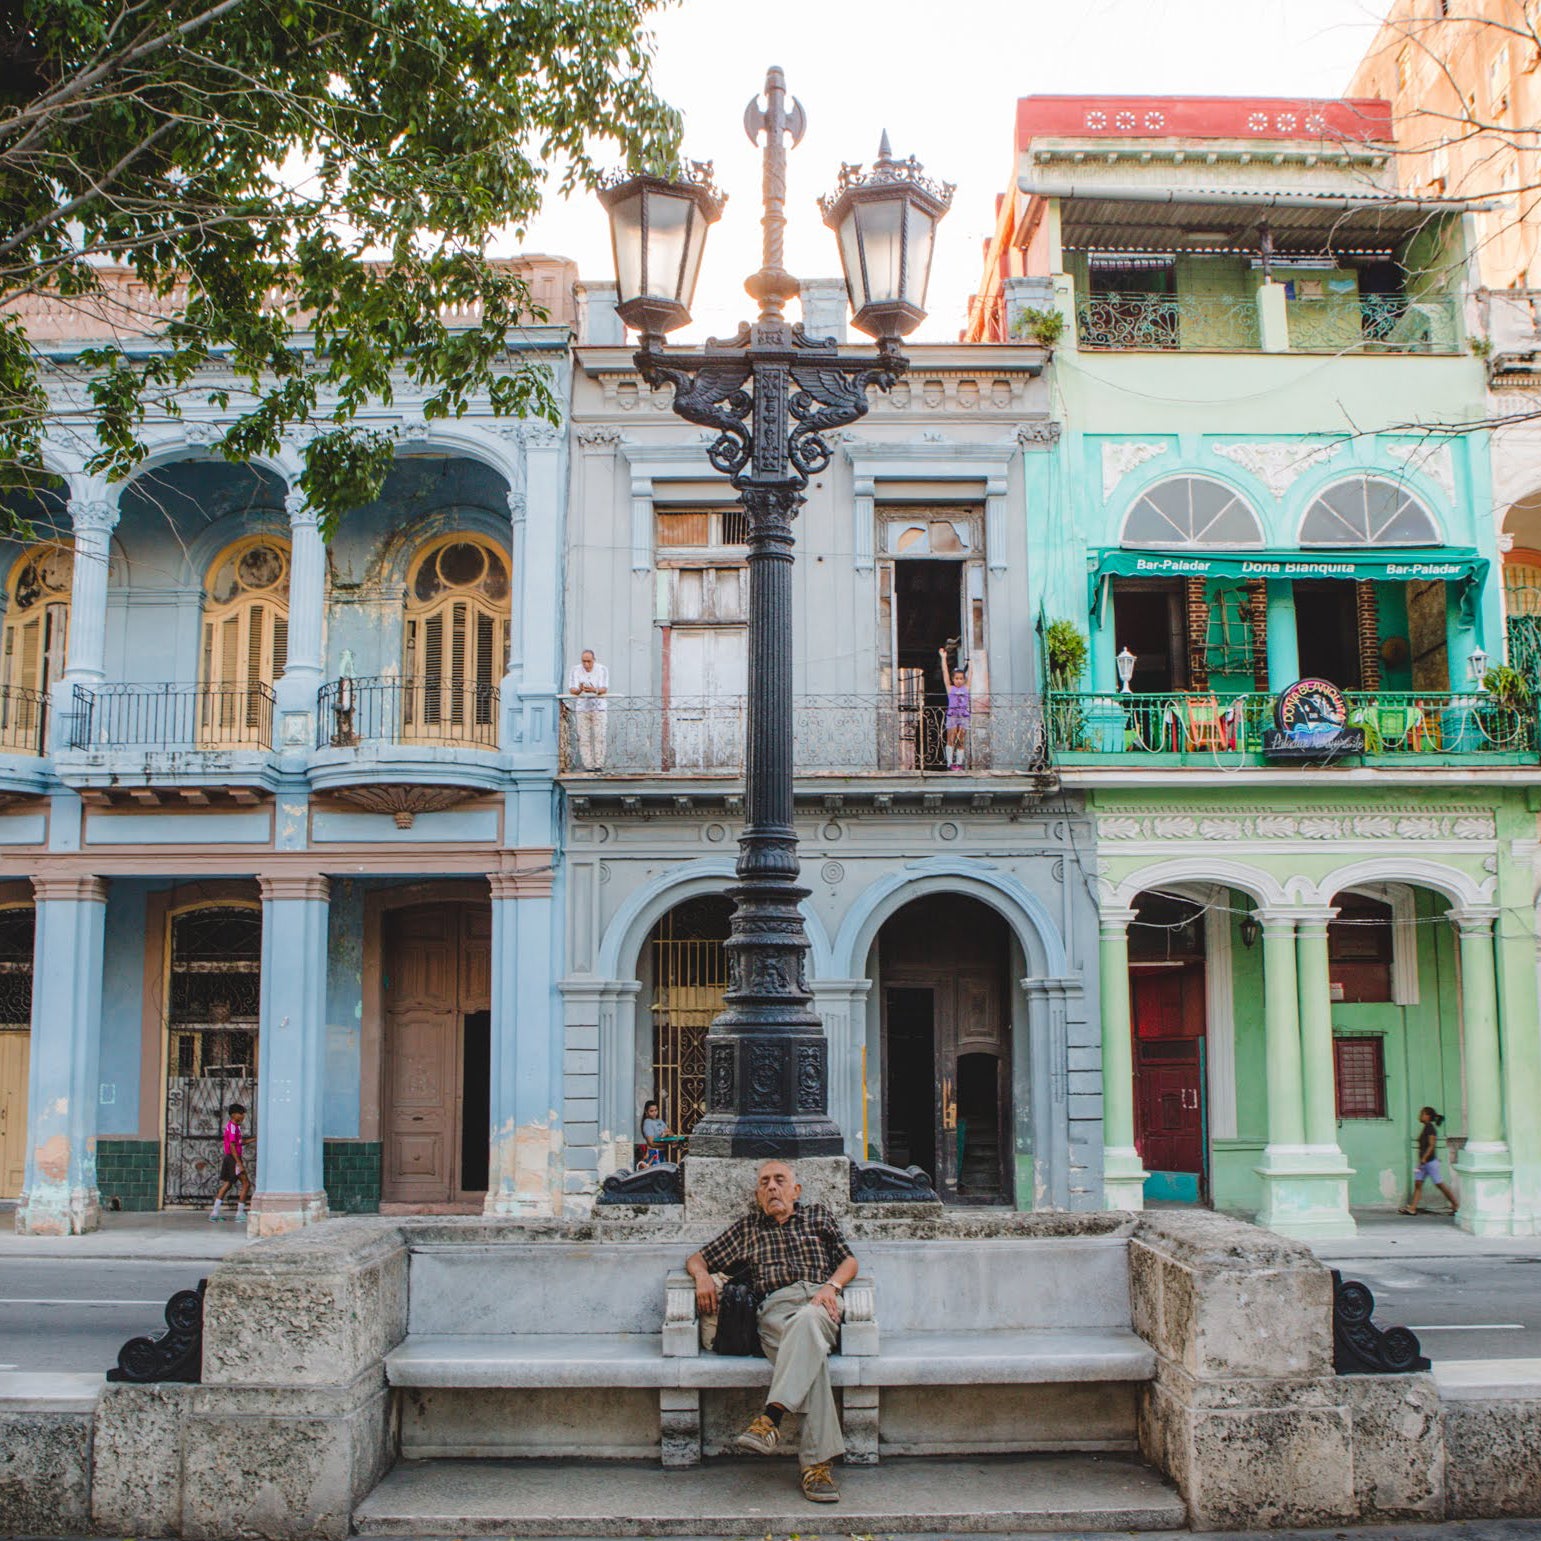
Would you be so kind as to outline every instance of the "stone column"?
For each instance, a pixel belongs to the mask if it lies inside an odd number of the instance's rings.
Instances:
[[[1105,1208],[1142,1210],[1146,1173],[1134,1142],[1134,1098],[1132,1056],[1132,1036],[1127,929],[1137,912],[1106,906],[1100,909],[1100,992],[1102,1031],[1102,1088]]]
[[[1466,1142],[1455,1168],[1461,1177],[1459,1227],[1479,1236],[1509,1234],[1512,1203],[1512,1163],[1504,1134],[1500,1053],[1493,934],[1497,908],[1470,908],[1450,911],[1459,933],[1466,1123]]]
[[[1268,1144],[1258,1168],[1264,1194],[1256,1222],[1288,1236],[1313,1237],[1354,1236],[1356,1224],[1348,1212],[1348,1167],[1336,1138],[1336,1093],[1333,1078],[1333,1022],[1327,974],[1327,920],[1330,910],[1260,909],[1264,979],[1264,1042],[1268,1073]]]
[[[263,913],[259,1039],[258,1115],[256,1130],[256,1185],[249,1230],[258,1237],[287,1232],[326,1218],[328,1208],[323,1179],[323,1111],[326,981],[329,885],[324,875],[289,875],[260,877]]]
[[[512,582],[518,599],[514,617],[510,672],[505,685],[511,698],[504,703],[504,718],[509,737],[503,748],[512,752],[514,768],[551,776],[557,765],[559,692],[562,675],[560,610],[565,532],[564,430],[541,424],[525,424],[525,485],[523,491],[509,494],[516,565]],[[598,660],[613,666],[617,660]]]
[[[98,1228],[100,1215],[95,1162],[95,1145],[102,996],[102,972],[107,886],[98,876],[35,878],[36,918],[25,1185],[15,1216],[15,1230],[23,1235],[77,1235]]]
[[[51,689],[52,726],[48,737],[55,750],[67,747],[76,724],[75,687],[90,688],[104,682],[108,580],[111,536],[120,516],[115,495],[110,499],[72,498],[68,505],[73,529],[73,570],[65,672]],[[89,733],[89,722],[80,723],[81,732]]]
[[[1269,579],[1266,583],[1266,643],[1269,685],[1271,690],[1277,692],[1300,678],[1298,639],[1292,581]]]
[[[289,596],[288,651],[284,670],[275,687],[279,720],[279,747],[308,751],[314,744],[317,694],[323,682],[323,642],[326,576],[326,547],[320,531],[318,514],[307,502],[303,493],[296,490],[286,494],[285,505],[290,517],[291,549]]]
[[[1294,1181],[1296,1209],[1286,1227],[1291,1233],[1315,1238],[1352,1236],[1358,1230],[1349,1210],[1348,1182],[1353,1173],[1338,1143],[1335,1074],[1327,927],[1336,910],[1326,908],[1297,911],[1297,967],[1305,1146],[1308,1150]]]
[[[562,1009],[552,985],[555,929],[552,871],[554,852],[525,849],[504,853],[518,865],[489,874],[492,896],[492,938],[489,1183],[484,1212],[501,1216],[549,1216],[561,1212],[564,1187],[564,1127],[560,1112]],[[573,1163],[597,1164],[597,1123],[574,1129]]]
[[[846,1153],[854,1160],[867,1160],[867,1153],[861,1146],[863,1090],[862,1051],[866,1041],[866,999],[871,987],[870,979],[812,980],[813,1011],[822,1019],[829,1046],[829,1112],[844,1134]],[[871,1097],[868,1107],[869,1141],[881,1144],[881,1110],[878,1066],[868,1063],[865,1085]]]

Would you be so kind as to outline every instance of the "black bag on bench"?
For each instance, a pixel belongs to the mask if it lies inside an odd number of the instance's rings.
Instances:
[[[713,1347],[715,1353],[726,1356],[764,1356],[758,1331],[758,1310],[763,1298],[753,1288],[746,1273],[733,1275],[720,1289],[718,1295],[717,1326]]]

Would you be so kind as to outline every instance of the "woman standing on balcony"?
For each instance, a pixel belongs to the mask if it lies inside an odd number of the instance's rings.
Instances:
[[[582,770],[597,771],[603,768],[606,746],[606,719],[608,684],[607,666],[597,663],[593,649],[583,649],[579,663],[573,667],[569,681],[569,693],[575,700],[572,710],[576,728],[577,747]]]
[[[972,712],[970,668],[954,667],[949,674],[946,645],[939,649],[943,679],[946,684],[947,703],[944,724],[944,761],[949,770],[964,770],[967,754],[967,741]]]

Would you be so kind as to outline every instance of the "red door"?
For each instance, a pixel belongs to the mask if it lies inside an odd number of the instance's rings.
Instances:
[[[1189,1173],[1202,1177],[1204,1164],[1202,968],[1135,972],[1131,978],[1133,1006],[1136,1142],[1146,1170],[1153,1173]]]

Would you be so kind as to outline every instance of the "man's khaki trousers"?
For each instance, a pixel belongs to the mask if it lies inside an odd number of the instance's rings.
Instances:
[[[845,1447],[830,1381],[828,1358],[838,1340],[838,1328],[822,1305],[813,1302],[820,1285],[801,1281],[768,1294],[761,1306],[758,1321],[762,1348],[775,1369],[766,1401],[804,1415],[799,1460],[802,1468],[841,1457]]]

